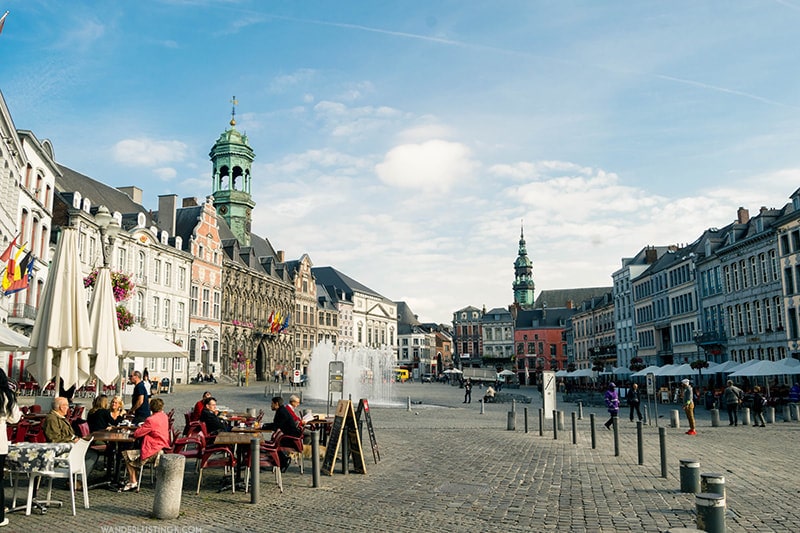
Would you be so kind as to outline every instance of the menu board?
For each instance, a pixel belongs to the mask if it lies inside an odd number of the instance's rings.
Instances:
[[[357,425],[354,409],[351,400],[340,400],[337,405],[335,416],[328,438],[326,452],[321,467],[321,473],[332,476],[338,452],[340,448],[343,431],[348,430],[349,451],[352,458],[355,472],[365,474],[366,470]]]
[[[362,398],[359,402],[359,406],[356,412],[356,418],[359,422],[359,427],[361,427],[362,414],[367,426],[367,431],[369,436],[375,464],[377,464],[380,460],[380,455],[372,421],[368,401],[366,398]]]

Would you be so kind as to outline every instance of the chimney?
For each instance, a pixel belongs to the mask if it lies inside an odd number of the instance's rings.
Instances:
[[[656,249],[654,248],[647,248],[645,251],[645,263],[648,264],[652,264],[656,262],[658,258],[658,254]]]
[[[769,209],[765,206],[762,206],[759,211],[759,213],[763,215]]]
[[[284,261],[285,252],[282,250],[278,250],[276,253],[277,262],[279,263],[283,263]]]
[[[159,201],[158,220],[160,228],[167,231],[171,237],[175,235],[176,225],[176,220],[177,194],[168,194],[166,195],[159,195]]]
[[[750,218],[749,213],[749,211],[743,207],[739,207],[737,211],[737,220],[739,224],[746,224],[748,223]]]
[[[566,308],[569,309],[573,309],[574,304],[572,300],[567,300],[566,304]]]
[[[143,196],[143,192],[140,188],[133,186],[128,186],[126,187],[118,187],[118,191],[119,190],[129,196],[130,199],[137,204],[142,205]]]
[[[182,199],[182,207],[185,208],[198,206],[198,201],[196,197],[186,197]]]

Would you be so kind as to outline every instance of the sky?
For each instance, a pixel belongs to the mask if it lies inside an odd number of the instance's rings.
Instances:
[[[294,260],[307,253],[315,266],[332,266],[393,301],[405,301],[422,321],[448,323],[463,306],[507,307],[513,300],[514,265],[522,225],[538,294],[541,290],[612,286],[612,273],[645,246],[691,243],[708,227],[721,227],[733,221],[738,208],[782,207],[800,184],[800,60],[797,48],[800,0],[640,1],[438,0],[355,1],[155,0],[141,2],[0,0],[0,12],[10,11],[0,38],[0,86],[16,126],[53,141],[57,162],[112,186],[136,185],[144,190],[145,208],[156,210],[158,194],[203,198],[212,192],[209,151],[230,120],[235,95],[237,130],[246,133],[255,152],[253,231]]]

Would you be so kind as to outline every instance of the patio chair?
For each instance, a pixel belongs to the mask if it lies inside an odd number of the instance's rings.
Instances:
[[[172,453],[183,455],[187,459],[192,458],[196,458],[195,467],[195,472],[199,469],[201,459],[206,447],[206,440],[203,432],[197,432],[187,436],[175,438],[173,444]]]
[[[304,473],[303,450],[303,437],[295,437],[287,435],[281,433],[278,437],[277,442],[277,446],[279,450],[289,453],[295,460],[299,466],[301,475]]]
[[[259,466],[262,468],[271,468],[275,474],[276,483],[281,491],[283,494],[282,477],[280,466],[279,449],[270,441],[262,442],[259,448]],[[249,492],[251,457],[250,447],[246,446],[243,450],[243,461],[245,461],[245,492]]]
[[[199,494],[204,469],[209,468],[222,468],[226,471],[230,469],[232,493],[235,493],[235,469],[237,465],[237,461],[233,451],[229,448],[221,446],[206,449],[203,453],[200,462],[200,468],[198,478],[198,482],[196,494]]]
[[[68,487],[71,495],[72,511],[73,516],[76,516],[75,493],[74,487],[78,476],[82,477],[81,478],[84,506],[84,508],[89,509],[88,487],[88,477],[85,466],[85,455],[90,446],[93,439],[79,439],[73,446],[63,466],[59,466],[52,472],[40,472],[35,475],[49,478],[47,498],[47,502],[52,501],[52,479],[61,478],[69,479]],[[32,478],[29,486],[28,509],[30,509],[30,503],[32,499],[33,485],[33,480]]]

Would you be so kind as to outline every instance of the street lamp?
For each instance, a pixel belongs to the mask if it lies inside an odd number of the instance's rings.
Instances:
[[[108,267],[110,263],[110,256],[113,250],[113,246],[117,236],[121,230],[119,222],[113,217],[105,206],[101,205],[97,210],[94,217],[100,233],[101,248],[103,257],[103,266]]]

